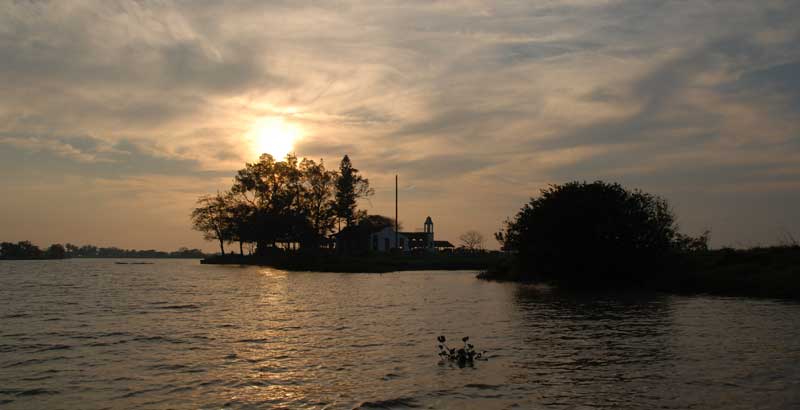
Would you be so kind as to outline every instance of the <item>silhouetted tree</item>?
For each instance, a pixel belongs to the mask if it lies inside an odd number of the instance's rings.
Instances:
[[[358,221],[358,225],[362,226],[366,226],[373,230],[379,230],[388,227],[395,228],[395,223],[394,218],[375,214],[377,215],[364,215],[360,217]],[[402,230],[402,222],[398,222],[398,229]]]
[[[505,234],[503,230],[496,232],[493,235],[496,241],[500,244],[501,250],[502,251],[507,251],[509,250],[506,246]]]
[[[226,210],[225,214],[226,220],[224,224],[227,232],[226,238],[231,241],[238,242],[239,246],[240,256],[244,254],[243,249],[244,243],[257,241],[257,232],[254,228],[254,208],[247,203],[242,201],[232,193],[228,192],[225,196],[225,200]]]
[[[317,164],[310,160],[304,160],[301,164],[294,155],[288,155],[284,161],[275,161],[271,155],[265,154],[259,158],[259,162],[253,164],[247,163],[244,169],[238,171],[231,193],[233,198],[249,207],[247,226],[248,232],[254,235],[251,239],[257,243],[256,251],[262,253],[269,247],[273,247],[278,243],[283,243],[288,249],[293,243],[314,242],[315,236],[310,233],[318,229],[324,230],[324,212],[315,211],[316,200],[325,203],[325,195],[316,195],[319,184],[323,186],[326,172],[321,164]]]
[[[11,242],[2,242],[0,245],[0,257],[7,259],[19,258],[20,252],[19,247],[15,244]]]
[[[34,245],[29,241],[22,241],[17,244],[19,248],[21,256],[27,258],[38,258],[42,257],[43,253],[38,246]]]
[[[336,216],[345,222],[345,226],[352,226],[356,220],[356,211],[357,201],[359,198],[371,196],[374,192],[369,186],[369,181],[359,175],[358,170],[353,167],[349,158],[346,154],[341,161],[338,178],[336,184],[336,205],[335,210]]]
[[[78,253],[79,247],[73,244],[69,243],[68,242],[65,246],[65,248],[67,253],[67,257],[73,257],[77,255]]]
[[[87,257],[97,257],[98,255],[98,247],[91,245],[85,245],[80,247],[79,252],[80,256]]]
[[[59,244],[54,244],[48,247],[44,252],[28,241],[23,241],[15,244],[7,242],[0,243],[0,258],[9,259],[61,259],[67,257],[100,258],[162,258],[166,257],[187,258],[201,258],[206,255],[199,249],[190,249],[183,247],[174,252],[167,252],[152,250],[128,250],[115,247],[98,247],[91,245],[78,246],[70,244],[63,246]]]
[[[680,233],[676,233],[674,243],[676,250],[683,252],[703,252],[709,250],[710,231],[706,229],[700,236],[696,237],[685,235]]]
[[[343,158],[344,179],[335,171],[326,170],[322,160],[316,162],[310,159],[298,160],[297,156],[291,154],[281,161],[276,161],[270,154],[262,154],[256,163],[246,163],[244,168],[238,171],[230,191],[212,201],[212,197],[201,198],[192,218],[196,229],[205,233],[207,239],[220,240],[220,250],[224,248],[223,242],[239,242],[239,253],[244,255],[244,245],[255,243],[256,254],[265,255],[279,248],[288,249],[317,250],[334,228],[337,218],[343,218],[351,225],[367,214],[355,209],[356,199],[373,194],[368,182],[353,168],[348,157]]]
[[[40,259],[50,257],[38,247],[29,241],[21,241],[16,243],[4,242],[0,244],[0,257],[4,259]]]
[[[204,196],[197,200],[198,207],[192,211],[191,218],[194,229],[203,233],[206,240],[219,240],[221,254],[225,254],[224,247],[224,243],[228,238],[229,227],[228,225],[229,219],[227,215],[228,209],[225,199],[220,193],[214,196]]]
[[[268,245],[274,245],[281,235],[280,213],[288,212],[286,201],[287,178],[282,173],[287,167],[280,167],[271,155],[263,154],[256,163],[247,163],[244,168],[238,171],[231,192],[238,201],[248,206],[250,213],[247,223],[257,235],[250,239],[257,243],[257,252],[264,252]]]
[[[66,257],[66,251],[64,247],[60,244],[52,244],[45,252],[45,257],[49,259],[62,259]]]
[[[181,247],[176,251],[168,253],[170,257],[179,258],[203,258],[205,255],[201,250],[197,249],[190,249],[186,247]]]
[[[615,183],[595,182],[572,182],[562,185],[554,185],[542,190],[539,198],[534,198],[519,211],[513,220],[506,221],[504,230],[496,237],[503,240],[505,248],[515,252],[522,272],[539,274],[577,284],[596,283],[608,281],[637,281],[652,270],[660,268],[664,259],[674,247],[677,229],[673,215],[666,201],[659,197],[636,190],[630,191]]]
[[[464,247],[468,250],[472,251],[483,250],[484,241],[485,240],[483,234],[475,230],[470,230],[460,235],[459,239]]]
[[[336,202],[334,201],[337,178],[337,172],[326,170],[322,159],[318,164],[312,160],[304,159],[300,164],[300,170],[303,176],[303,182],[304,188],[301,197],[301,205],[313,233],[313,240],[317,240],[325,237],[333,231],[335,225],[336,211]]]

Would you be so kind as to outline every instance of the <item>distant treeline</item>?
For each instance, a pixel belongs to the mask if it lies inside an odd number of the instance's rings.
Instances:
[[[23,259],[27,260],[38,259],[92,258],[203,258],[207,255],[202,250],[182,247],[175,251],[171,252],[152,250],[143,250],[123,249],[115,247],[99,247],[92,245],[77,246],[69,243],[64,245],[58,244],[53,244],[43,250],[29,241],[21,241],[16,243],[6,242],[0,243],[0,259]]]

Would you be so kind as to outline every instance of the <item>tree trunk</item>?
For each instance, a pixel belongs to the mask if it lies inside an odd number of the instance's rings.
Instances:
[[[223,240],[221,239],[219,239],[220,245],[221,253],[224,257],[225,253],[223,244]]]
[[[241,256],[243,257],[244,256],[243,251],[243,242],[241,241],[239,241],[240,255]]]

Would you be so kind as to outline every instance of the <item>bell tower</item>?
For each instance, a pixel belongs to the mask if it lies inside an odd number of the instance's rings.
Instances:
[[[431,251],[434,249],[434,241],[433,224],[432,220],[429,215],[424,222],[424,232],[426,235],[427,243],[425,244],[427,249]]]

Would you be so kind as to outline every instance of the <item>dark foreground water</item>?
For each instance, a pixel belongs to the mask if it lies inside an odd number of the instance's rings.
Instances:
[[[118,265],[112,260],[71,260],[61,261],[0,262],[0,407],[7,409],[232,409],[447,408],[458,409],[613,408],[800,409],[800,305],[780,301],[709,297],[680,297],[654,294],[598,295],[563,293],[535,287],[484,282],[474,279],[474,272],[414,272],[383,274],[290,273],[266,269],[198,265],[197,261],[157,260],[151,265]],[[436,338],[441,333],[456,339],[468,334],[479,349],[490,350],[490,360],[465,368],[437,364]]]

